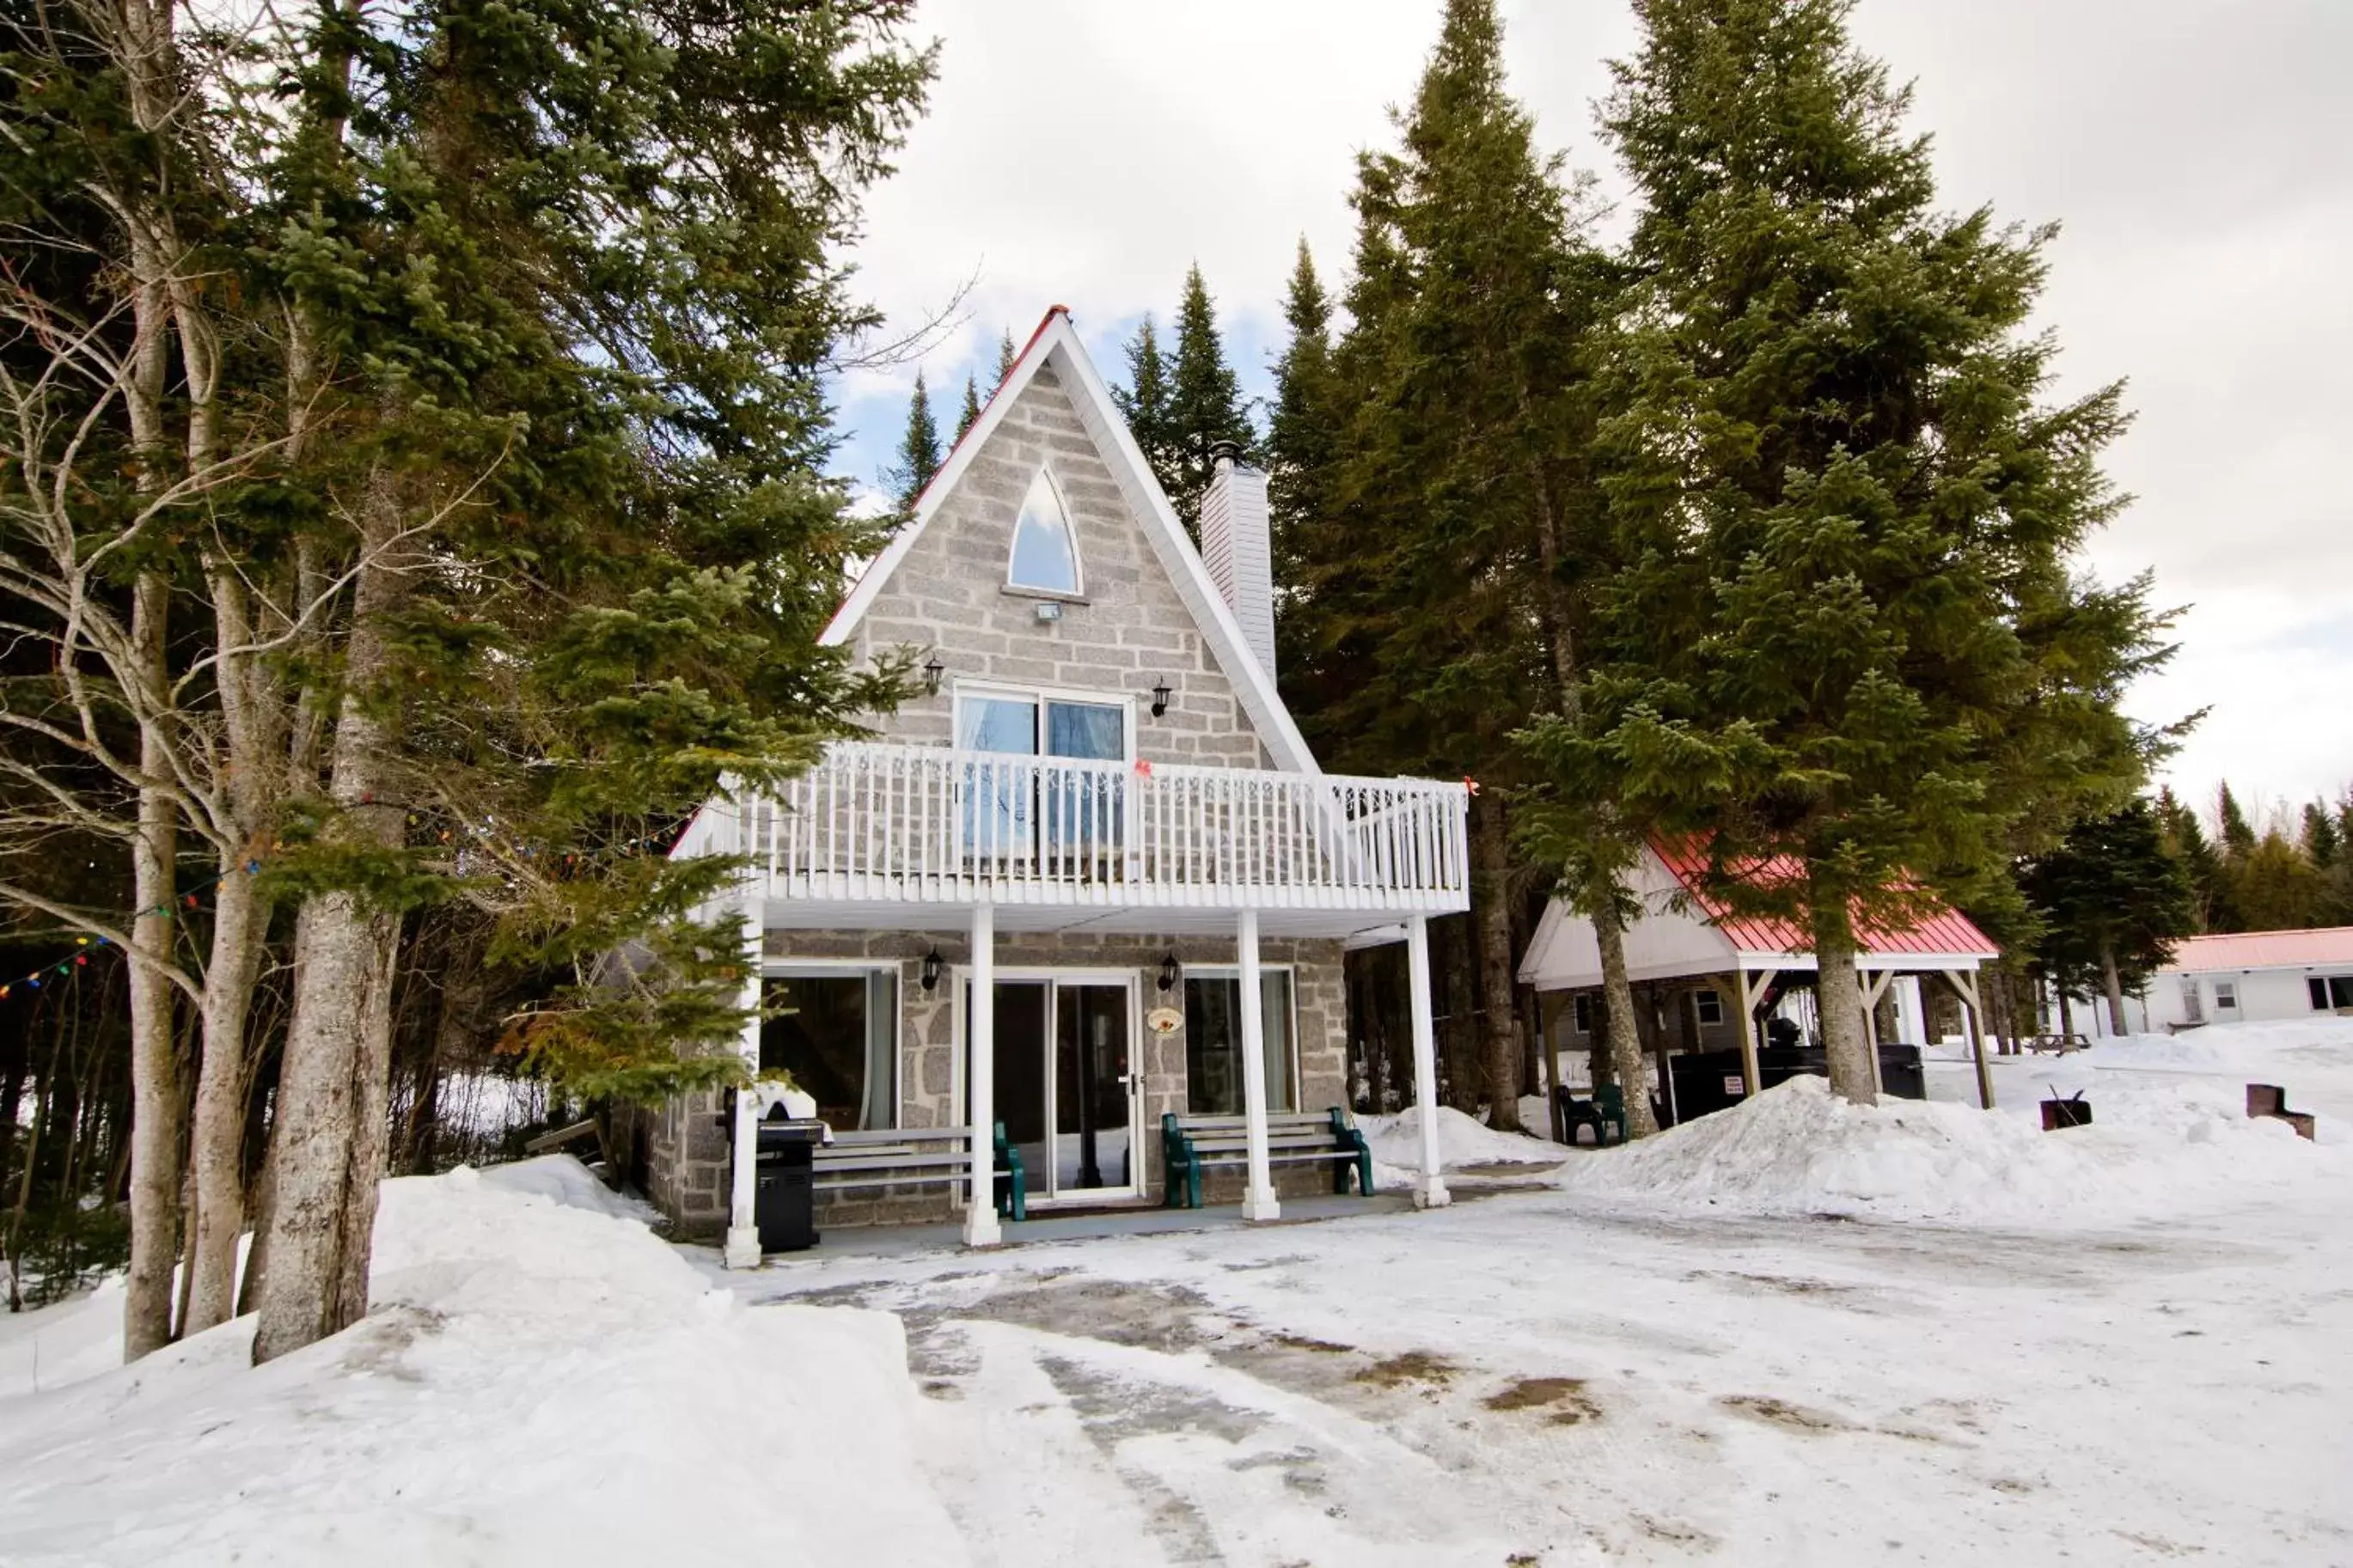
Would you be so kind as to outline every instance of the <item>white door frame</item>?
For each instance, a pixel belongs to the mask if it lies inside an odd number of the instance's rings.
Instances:
[[[1144,973],[1140,967],[1068,965],[995,965],[996,983],[1046,984],[1050,986],[1044,1046],[1048,1055],[1046,1120],[1050,1152],[1054,1147],[1055,1074],[1052,1070],[1058,1015],[1050,988],[1057,984],[1123,986],[1126,993],[1130,1068],[1127,1087],[1130,1183],[1056,1194],[1052,1170],[1029,1173],[1029,1205],[1046,1209],[1141,1198],[1146,1190],[1146,1152],[1143,1113],[1144,1084],[1141,1004]],[[968,1115],[965,1098],[970,1042],[968,1019],[969,964],[952,965],[952,1104],[958,1118]],[[996,1119],[1003,1120],[1002,1086],[999,1082]]]

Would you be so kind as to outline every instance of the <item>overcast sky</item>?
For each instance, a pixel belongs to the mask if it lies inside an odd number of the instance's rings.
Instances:
[[[1917,87],[1914,123],[1933,135],[1943,204],[1956,209],[1989,202],[2004,219],[2063,224],[2042,316],[2063,343],[2063,394],[2125,378],[2138,423],[2111,454],[2112,475],[2138,500],[2094,547],[2090,563],[2109,578],[2153,568],[2160,601],[2189,604],[2174,668],[2134,692],[2132,710],[2151,721],[2213,710],[2170,770],[2176,787],[2204,801],[2225,775],[2245,798],[2274,804],[2337,795],[2353,778],[2353,518],[2345,462],[2353,413],[2353,0],[1862,0],[1853,23],[1862,43]],[[1330,285],[1345,272],[1352,225],[1345,201],[1358,149],[1388,143],[1388,107],[1409,97],[1438,25],[1439,0],[1189,0],[1184,6],[1094,0],[933,0],[919,20],[944,46],[941,80],[893,179],[873,194],[860,261],[863,291],[903,327],[937,311],[970,277],[964,323],[922,359],[948,429],[967,373],[987,380],[1000,331],[1023,339],[1050,303],[1066,303],[1109,379],[1122,378],[1118,347],[1147,309],[1166,323],[1187,263],[1200,262],[1247,390],[1263,395],[1283,333],[1278,308],[1298,237],[1306,237]],[[1633,22],[1624,0],[1504,1],[1512,86],[1535,113],[1543,143],[1624,191],[1593,124],[1609,58],[1631,52]],[[899,436],[915,366],[852,375],[839,388],[845,474],[871,486]]]

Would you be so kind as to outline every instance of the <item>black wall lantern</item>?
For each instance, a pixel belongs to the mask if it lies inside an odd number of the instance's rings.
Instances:
[[[1158,991],[1165,994],[1174,990],[1177,984],[1180,973],[1178,962],[1171,951],[1165,958],[1158,971],[1157,981]]]
[[[1153,701],[1151,712],[1155,718],[1164,717],[1174,691],[1163,678],[1152,689]]]
[[[927,993],[933,992],[937,986],[943,968],[943,960],[935,946],[922,960],[920,973],[921,987]]]
[[[925,678],[927,694],[935,695],[939,692],[942,679],[945,667],[934,654],[922,668]]]

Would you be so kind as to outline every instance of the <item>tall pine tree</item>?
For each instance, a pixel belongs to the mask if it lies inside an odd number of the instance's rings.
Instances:
[[[2098,751],[2130,773],[2135,736],[2092,692],[2150,644],[2146,616],[2097,632],[2074,577],[2075,551],[2119,504],[2096,459],[2124,422],[2117,387],[2055,406],[2045,402],[2053,343],[2023,331],[2041,289],[2049,232],[2000,229],[1985,209],[1954,217],[1938,212],[1926,142],[1904,130],[1909,98],[1845,34],[1849,0],[1643,0],[1640,53],[1619,66],[1605,121],[1642,201],[1632,253],[1646,273],[1630,339],[1633,396],[1612,426],[1611,501],[1637,566],[1612,591],[1630,658],[1607,721],[1631,789],[1709,838],[1715,889],[1737,909],[1796,917],[1811,930],[1833,1089],[1852,1100],[1875,1099],[1856,978],[1859,922],[1902,926],[1934,895],[1976,902],[2003,887],[2020,806],[2004,794],[2013,739],[2059,694],[2104,733]],[[2091,647],[2095,675],[2077,684],[2054,653],[2058,626]]]
[[[1173,497],[1178,458],[1171,420],[1172,393],[1169,362],[1161,351],[1154,318],[1148,311],[1124,350],[1127,369],[1127,384],[1112,388],[1113,396],[1138,447],[1164,489]]]
[[[1170,456],[1169,471],[1162,475],[1163,485],[1188,531],[1197,534],[1198,505],[1214,472],[1213,450],[1221,442],[1231,441],[1249,455],[1258,444],[1235,374],[1228,363],[1211,300],[1197,263],[1187,269],[1177,312],[1176,347],[1164,435]]]
[[[2034,956],[2045,974],[2072,994],[2096,985],[2105,997],[2112,1034],[2126,1033],[2123,997],[2169,960],[2175,942],[2195,931],[2189,879],[2179,860],[2167,851],[2157,814],[2146,800],[2137,800],[2116,814],[2079,823],[2057,849],[2029,863],[2021,878],[2023,890],[2042,919],[2042,933]]]
[[[954,442],[960,442],[976,421],[982,409],[974,378],[968,375],[964,392],[963,399],[954,437]]]
[[[919,368],[910,403],[907,422],[891,475],[895,490],[895,509],[901,517],[912,516],[918,498],[938,469],[942,458],[936,423],[931,408],[925,377]]]
[[[1500,27],[1491,0],[1452,0],[1415,98],[1399,119],[1400,150],[1361,157],[1356,199],[1359,226],[1350,330],[1334,353],[1331,383],[1347,390],[1329,473],[1313,481],[1314,515],[1296,521],[1301,603],[1311,732],[1343,764],[1474,775],[1483,787],[1473,807],[1484,1082],[1494,1123],[1514,1125],[1519,1056],[1512,1004],[1512,906],[1530,887],[1529,868],[1512,843],[1512,811],[1534,775],[1515,734],[1535,716],[1572,713],[1580,699],[1573,623],[1584,579],[1578,562],[1590,408],[1581,402],[1596,280],[1558,162],[1536,151],[1530,117],[1504,90]],[[1647,1081],[1629,992],[1620,980],[1612,1049],[1635,1121],[1648,1129]]]
[[[1283,309],[1292,337],[1275,366],[1276,395],[1266,444],[1271,513],[1271,552],[1276,598],[1277,663],[1284,686],[1312,689],[1319,682],[1313,640],[1305,633],[1314,613],[1307,604],[1302,542],[1305,532],[1326,510],[1339,426],[1345,414],[1345,401],[1335,377],[1331,332],[1331,307],[1303,236]],[[1314,706],[1312,696],[1295,707]]]

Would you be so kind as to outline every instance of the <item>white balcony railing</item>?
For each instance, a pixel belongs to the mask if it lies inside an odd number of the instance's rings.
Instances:
[[[729,812],[705,812],[679,852],[742,854],[753,860],[754,887],[771,900],[1045,902],[1140,907],[1192,905],[1386,910],[1440,912],[1466,907],[1469,871],[1465,836],[1467,789],[1460,784],[1033,757],[897,744],[839,743],[808,773]]]

